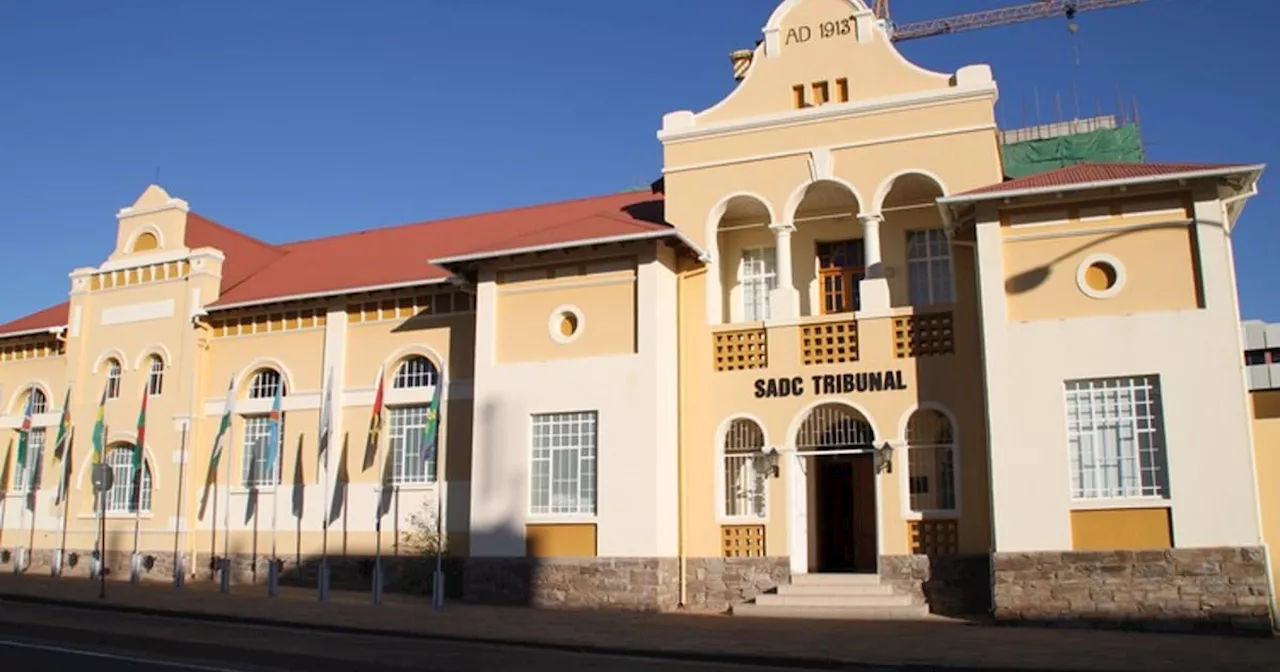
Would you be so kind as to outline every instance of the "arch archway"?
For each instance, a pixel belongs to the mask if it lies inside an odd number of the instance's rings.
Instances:
[[[803,510],[806,520],[797,521],[793,515],[792,525],[803,533],[804,539],[793,538],[791,552],[802,554],[805,571],[871,573],[877,571],[880,544],[878,492],[875,461],[876,431],[864,412],[850,404],[841,402],[825,402],[808,409],[794,431],[794,447],[803,467],[793,476],[792,489],[804,492],[803,498],[793,497],[793,511]]]
[[[769,226],[777,221],[772,205],[763,196],[750,192],[737,192],[723,198],[709,212],[706,226],[707,242],[717,272],[709,274],[706,282],[708,322],[713,325],[730,322],[767,320],[769,314],[769,293],[777,284],[776,238]]]

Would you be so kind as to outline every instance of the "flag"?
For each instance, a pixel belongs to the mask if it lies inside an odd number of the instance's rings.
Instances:
[[[102,463],[105,445],[107,438],[105,435],[106,431],[105,418],[105,403],[107,399],[107,393],[110,380],[104,387],[96,415],[93,436],[93,463],[96,465]]]
[[[234,375],[230,381],[224,408],[212,453],[209,470],[211,474],[216,472],[230,430],[235,398],[235,380]]]
[[[329,445],[332,428],[331,408],[332,404],[332,368],[325,377],[319,434],[318,457],[327,472],[327,462],[325,458]]]
[[[33,385],[29,392],[19,432],[17,455],[18,469],[23,476],[23,480],[29,483],[32,479],[33,473],[28,473],[27,466],[27,455],[29,444],[29,438],[32,427],[34,399],[37,390]],[[30,472],[36,471],[33,467]]]
[[[382,424],[384,397],[384,380],[385,366],[379,368],[378,380],[368,434],[367,453],[376,457]]]
[[[277,450],[279,445],[282,414],[282,395],[284,386],[282,379],[275,387],[275,394],[272,408],[268,417],[268,439],[265,448],[265,458],[264,462],[268,470],[267,476],[278,482],[278,455]]]
[[[431,403],[426,413],[426,417],[423,429],[421,447],[423,464],[429,464],[436,458],[437,444],[440,415],[440,406],[442,390],[445,384],[443,370],[438,370],[435,387]]]
[[[146,421],[146,417],[149,395],[149,385],[144,385],[140,412],[137,421],[137,437],[133,459],[133,465],[134,473],[139,479],[142,472],[143,454],[145,439]]]
[[[55,457],[60,458],[64,457],[69,439],[71,424],[70,408],[71,388],[69,385],[63,402],[55,444]]]

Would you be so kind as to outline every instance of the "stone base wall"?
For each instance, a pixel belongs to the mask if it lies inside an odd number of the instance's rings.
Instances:
[[[882,582],[892,586],[899,593],[911,595],[918,604],[928,604],[931,613],[950,616],[969,616],[989,613],[991,607],[990,556],[977,555],[946,557],[919,555],[880,556],[880,573]]]
[[[760,594],[768,592],[789,581],[790,574],[789,559],[785,557],[761,558],[686,558],[686,608],[706,611],[725,612],[733,605],[750,601]]]
[[[994,614],[997,619],[1053,623],[1095,624],[1165,630],[1270,631],[1270,596],[1263,548],[1209,548],[1142,551],[1002,553],[995,556]]]
[[[678,560],[672,558],[578,558],[558,559],[514,558],[467,558],[463,572],[463,597],[468,602],[517,606],[666,611],[676,609],[679,598]]]

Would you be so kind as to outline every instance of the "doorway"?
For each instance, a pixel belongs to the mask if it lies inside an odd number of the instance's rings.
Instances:
[[[820,572],[876,573],[878,561],[876,489],[873,456],[869,454],[842,454],[813,457],[816,518],[815,522],[817,562],[816,569]]]

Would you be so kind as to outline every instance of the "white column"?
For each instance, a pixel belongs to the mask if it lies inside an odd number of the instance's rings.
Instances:
[[[770,225],[776,237],[776,260],[777,286],[770,294],[770,316],[772,320],[782,320],[797,319],[799,310],[798,294],[794,283],[791,238],[796,226],[789,222]]]
[[[866,278],[860,282],[860,293],[861,305],[860,316],[868,317],[887,316],[890,310],[890,301],[889,290],[883,267],[880,238],[880,226],[884,217],[879,213],[861,213],[857,216],[863,226],[864,258],[866,269]]]

